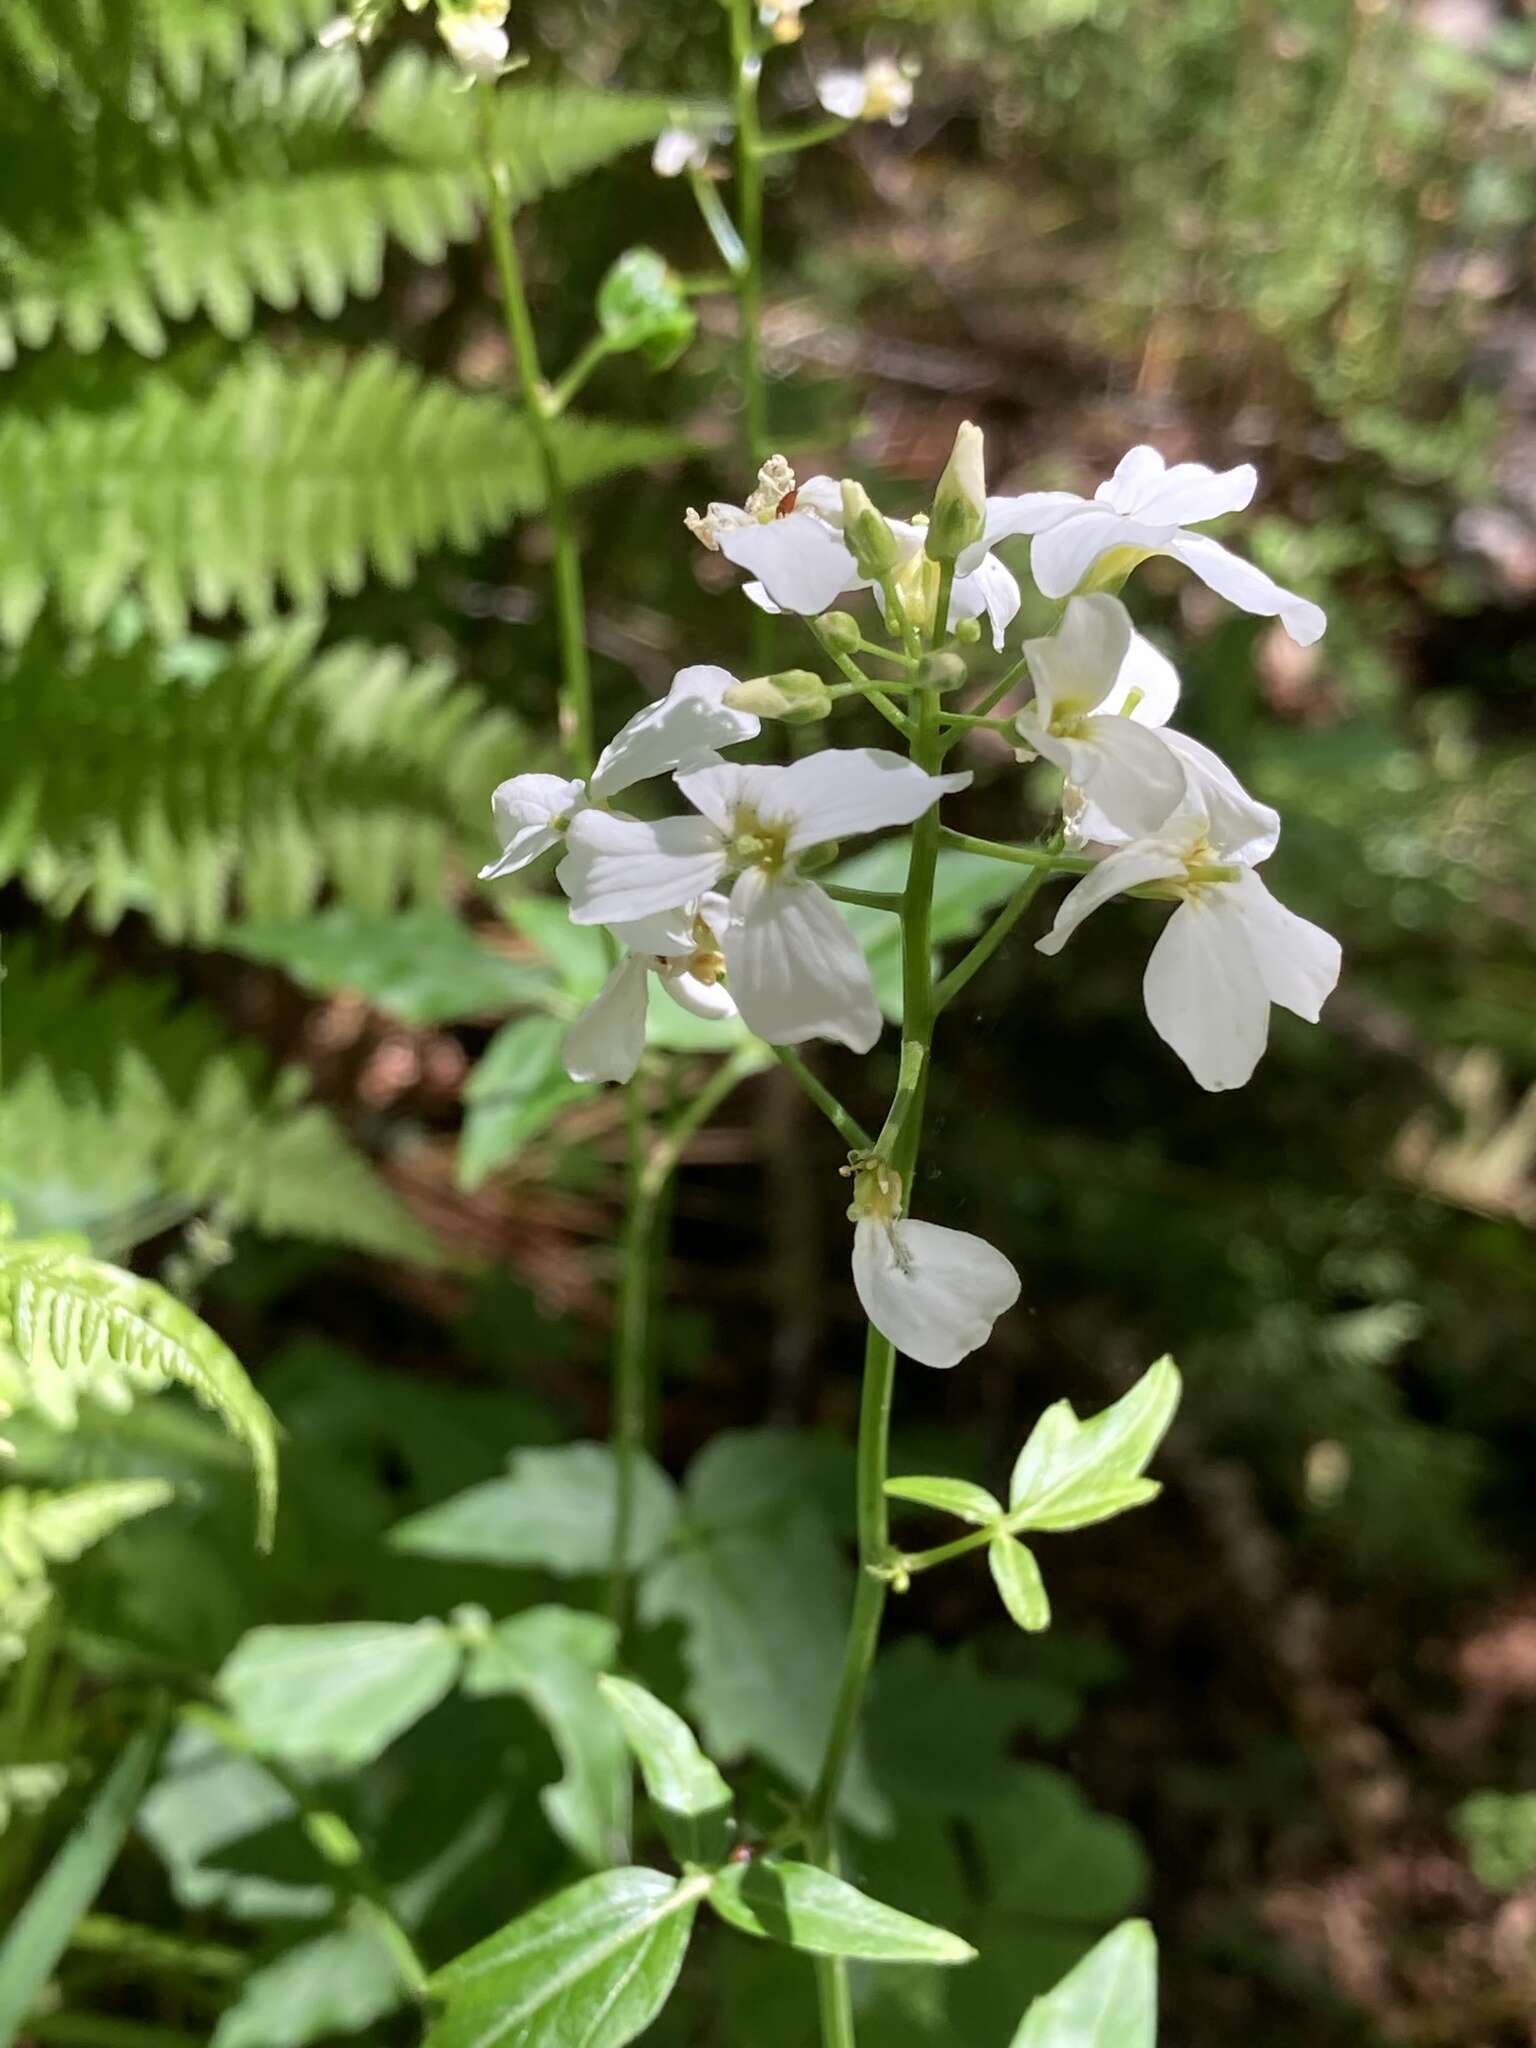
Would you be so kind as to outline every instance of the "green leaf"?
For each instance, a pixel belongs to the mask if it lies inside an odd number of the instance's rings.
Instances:
[[[457,1162],[458,1184],[469,1192],[479,1187],[490,1174],[511,1163],[566,1107],[593,1094],[592,1087],[571,1081],[561,1064],[561,1049],[568,1026],[566,1020],[553,1014],[521,1017],[502,1026],[483,1053],[464,1091],[466,1113]]]
[[[117,1859],[155,1765],[164,1734],[165,1715],[158,1710],[130,1738],[85,1813],[23,1905],[0,1944],[0,2043],[10,2046],[43,1993],[80,1919],[87,1913]]]
[[[484,1640],[471,1648],[464,1677],[464,1691],[478,1697],[512,1692],[523,1698],[545,1724],[565,1768],[559,1784],[543,1788],[540,1799],[555,1831],[584,1861],[601,1868],[623,1859],[628,1852],[630,1774],[624,1736],[598,1686],[598,1675],[613,1661],[618,1645],[617,1627],[601,1616],[553,1606],[533,1608],[496,1625]]]
[[[518,1005],[545,1000],[552,986],[547,974],[512,960],[485,945],[459,920],[440,908],[374,913],[338,906],[307,917],[250,923],[231,928],[220,943],[236,953],[283,968],[299,985],[319,996],[347,992],[363,995],[373,1006],[413,1026],[425,1026],[498,1014]]]
[[[309,1857],[308,1881],[300,1881],[287,1864],[277,1876],[253,1868],[244,1845],[257,1837],[279,1838],[283,1828],[296,1824],[298,1809],[289,1792],[253,1758],[232,1752],[201,1726],[184,1721],[172,1741],[162,1774],[142,1805],[139,1827],[166,1866],[177,1901],[192,1914],[216,1911],[252,1921],[318,1919],[331,1910],[335,1892],[317,1855]]]
[[[1044,1631],[1050,1626],[1051,1609],[1038,1564],[1030,1549],[1001,1530],[988,1545],[988,1561],[994,1581],[1011,1617],[1021,1629],[1033,1633]]]
[[[703,1878],[680,1881],[652,1869],[617,1869],[576,1884],[512,1923],[437,1973],[429,1987],[448,2007],[429,2032],[426,2048],[602,2048],[622,2048],[646,2029],[663,2007],[681,1969],[698,1901],[708,1886]]]
[[[704,1755],[686,1722],[645,1688],[630,1680],[610,1675],[599,1681],[599,1690],[615,1714],[625,1738],[639,1764],[649,1798],[677,1859],[685,1863],[716,1864],[723,1859],[731,1842],[732,1792],[716,1766]]]
[[[1033,2002],[1016,2035],[1011,2048],[1156,2048],[1157,1950],[1152,1930],[1145,1921],[1128,1921],[1109,1934],[1049,1993]]]
[[[809,1953],[889,1963],[963,1964],[974,1959],[976,1951],[957,1936],[869,1898],[842,1879],[812,1865],[768,1859],[728,1865],[715,1874],[709,1895],[711,1906],[726,1922],[745,1932],[780,1942]]]
[[[422,552],[448,544],[465,550],[544,502],[538,447],[524,414],[495,396],[459,391],[379,348],[353,360],[332,353],[304,363],[253,347],[203,389],[167,372],[145,370],[112,386],[118,403],[42,412],[14,409],[0,419],[0,497],[13,509],[0,538],[0,638],[25,638],[52,593],[67,624],[96,628],[128,591],[139,592],[161,633],[183,632],[192,610],[218,617],[238,608],[253,620],[273,616],[282,592],[297,606],[316,607],[327,591],[359,589],[370,568],[396,586],[411,580]],[[583,421],[568,415],[547,425],[571,487],[677,452],[677,438],[660,430]]]
[[[1171,1357],[1156,1362],[1125,1396],[1087,1422],[1079,1421],[1068,1402],[1057,1403],[1043,1414],[1016,1461],[1010,1487],[1010,1528],[1061,1531],[1087,1526],[1156,1496],[1157,1485],[1141,1476],[1172,1420],[1181,1394],[1180,1377]]]
[[[418,1554],[507,1566],[535,1566],[564,1576],[607,1572],[612,1564],[618,1484],[614,1456],[606,1444],[574,1444],[516,1453],[509,1477],[486,1481],[399,1524],[390,1536],[394,1547]],[[629,1566],[635,1570],[654,1560],[670,1538],[679,1510],[672,1481],[645,1455],[635,1459]]]
[[[159,1285],[53,1242],[0,1240],[0,1417],[20,1407],[34,1407],[61,1427],[72,1426],[82,1395],[117,1402],[174,1385],[186,1387],[223,1422],[249,1453],[256,1477],[259,1543],[270,1544],[277,1494],[275,1420],[229,1349],[192,1311]]]
[[[246,1634],[219,1673],[218,1688],[252,1747],[300,1766],[349,1770],[369,1763],[446,1695],[458,1676],[462,1654],[457,1638],[438,1621],[413,1623],[364,1622],[302,1627],[260,1627]]]
[[[1094,1810],[1071,1779],[1048,1766],[1015,1765],[1008,1788],[973,1818],[971,1828],[992,1901],[999,1908],[1056,1924],[1107,1925],[1135,1908],[1144,1895],[1147,1881],[1146,1855],[1134,1830],[1118,1818]]]
[[[711,1754],[725,1762],[750,1751],[776,1767],[801,1791],[809,1791],[816,1778],[829,1729],[853,1591],[852,1573],[813,1492],[820,1479],[818,1447],[784,1433],[766,1430],[718,1435],[698,1456],[688,1472],[680,1539],[642,1577],[639,1605],[648,1624],[674,1619],[683,1623],[692,1712]],[[888,1825],[886,1804],[871,1782],[860,1750],[845,1782],[844,1814],[874,1833]]]
[[[405,2003],[408,1995],[389,1946],[379,1931],[367,1904],[354,1908],[350,1924],[290,1949],[246,1978],[237,2002],[225,2012],[213,2034],[210,2048],[293,2048],[338,2035],[358,2033]]]
[[[886,1481],[885,1492],[889,1497],[933,1508],[977,1526],[985,1526],[1002,1518],[1004,1507],[986,1489],[966,1481],[942,1477],[903,1477]]]
[[[641,351],[652,369],[663,370],[675,362],[691,343],[698,323],[680,279],[663,257],[650,248],[637,247],[626,251],[605,274],[597,294],[596,311],[600,330],[611,352]]]

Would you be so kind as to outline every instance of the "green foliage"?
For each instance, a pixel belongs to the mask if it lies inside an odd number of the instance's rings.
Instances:
[[[363,995],[382,1012],[418,1026],[495,1013],[548,992],[548,978],[480,942],[460,921],[441,911],[424,910],[379,916],[338,908],[307,918],[240,925],[226,936],[231,950],[284,968],[293,980],[315,993],[349,992]]]
[[[49,1565],[75,1560],[116,1529],[168,1503],[175,1489],[160,1479],[106,1481],[61,1492],[30,1493],[19,1487],[0,1488],[0,1669],[24,1653],[27,1636],[44,1611],[50,1596]]]
[[[564,1576],[604,1572],[612,1563],[619,1480],[613,1453],[606,1444],[572,1444],[515,1453],[509,1477],[487,1481],[402,1523],[391,1536],[396,1548],[418,1554],[504,1565],[532,1565]],[[678,1516],[677,1490],[651,1459],[642,1455],[636,1460],[630,1562],[634,1569],[651,1564],[666,1548]]]
[[[714,1764],[704,1755],[686,1722],[643,1687],[629,1680],[609,1675],[598,1685],[641,1769],[647,1793],[676,1857],[685,1864],[720,1864],[728,1851],[732,1826],[732,1799],[730,1789]]]
[[[1051,1993],[1033,2003],[1021,2024],[1012,2048],[1156,2048],[1157,1951],[1152,1931],[1145,1922],[1126,1922],[1098,1944]]]
[[[446,2002],[446,2011],[429,2032],[427,2048],[557,2048],[578,2039],[585,2048],[622,2048],[648,2026],[664,2004],[682,1966],[700,1896],[708,1889],[708,1879],[677,1880],[653,1869],[615,1869],[575,1885],[509,1925],[438,1973],[430,1988]]]
[[[961,1939],[871,1899],[843,1880],[818,1867],[775,1859],[729,1864],[716,1873],[708,1895],[711,1906],[731,1926],[758,1937],[780,1941],[803,1952],[878,1962],[952,1966],[974,1960],[975,1951]]]
[[[246,1636],[218,1675],[219,1690],[251,1747],[297,1766],[347,1771],[372,1761],[407,1728],[441,1701],[459,1676],[463,1649],[455,1634],[438,1621],[424,1620],[413,1624],[342,1623],[310,1628],[261,1627]]]
[[[277,1494],[275,1419],[228,1348],[191,1310],[157,1285],[57,1242],[0,1239],[0,1417],[29,1406],[65,1428],[73,1425],[83,1398],[118,1406],[173,1385],[188,1388],[246,1448],[256,1474],[259,1540],[270,1544]]]
[[[1465,1800],[1455,1813],[1455,1827],[1468,1849],[1473,1868],[1480,1881],[1492,1890],[1508,1892],[1517,1890],[1536,1874],[1536,1794],[1507,1794],[1484,1790]]]
[[[0,880],[14,876],[59,912],[81,905],[98,928],[110,929],[130,910],[144,911],[171,940],[215,938],[238,905],[249,920],[292,920],[329,891],[359,911],[381,912],[403,897],[436,903],[463,845],[480,843],[487,785],[517,763],[517,728],[441,663],[414,664],[395,651],[348,644],[319,651],[314,625],[303,623],[228,644],[194,639],[166,645],[131,629],[75,642],[41,627],[0,663]]]
[[[215,2029],[210,2048],[268,2048],[280,2040],[286,2048],[306,2048],[306,2044],[337,2035],[359,2033],[403,2003],[406,1995],[393,1955],[366,1903],[353,1907],[349,1924],[298,1944],[251,1974]]]

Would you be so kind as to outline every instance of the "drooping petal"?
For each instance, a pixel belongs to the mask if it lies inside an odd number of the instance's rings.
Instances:
[[[761,725],[756,715],[730,708],[722,700],[737,678],[718,666],[702,665],[679,670],[666,696],[647,706],[623,727],[601,754],[590,784],[594,799],[606,800],[641,781],[705,763],[719,749],[756,737]]]
[[[867,748],[829,748],[806,757],[779,771],[775,815],[792,819],[787,849],[791,854],[848,836],[913,822],[945,794],[969,786],[971,772],[934,776],[890,750]]]
[[[1318,926],[1290,911],[1276,900],[1258,874],[1246,869],[1238,881],[1222,892],[1231,900],[1231,915],[1242,921],[1255,962],[1271,1002],[1281,1005],[1308,1022],[1317,1022],[1323,1003],[1336,987],[1341,965],[1341,949],[1337,940]]]
[[[1062,767],[1069,782],[1078,787],[1110,826],[1109,841],[1147,839],[1157,834],[1183,799],[1186,789],[1184,768],[1160,732],[1136,724],[1130,718],[1095,715],[1083,721],[1079,735],[1065,741],[1043,733],[1036,742],[1038,751]]]
[[[500,857],[480,870],[480,879],[490,879],[516,872],[562,841],[566,822],[585,799],[585,783],[545,773],[525,773],[501,783],[492,794],[493,818],[504,846]]]
[[[557,878],[571,901],[571,920],[578,925],[622,924],[670,910],[709,889],[721,876],[723,865],[720,837],[708,820],[698,817],[670,818],[651,823],[590,809],[579,812],[568,833],[566,857],[557,870]]]
[[[1018,1273],[1002,1253],[975,1235],[917,1221],[885,1221],[865,1216],[856,1224],[852,1264],[855,1287],[868,1320],[901,1352],[919,1363],[938,1368],[950,1368],[987,1341],[997,1318],[1016,1303],[1022,1290]]]
[[[1243,1086],[1251,1076],[1268,1042],[1269,997],[1249,944],[1231,884],[1216,884],[1179,904],[1153,949],[1144,974],[1143,991],[1147,1016],[1158,1034],[1182,1060],[1200,1086],[1213,1092]]]
[[[994,650],[1002,652],[1007,627],[1018,613],[1023,599],[1017,581],[1003,563],[987,554],[969,574],[957,575],[953,588],[948,623],[951,630],[959,621],[985,616],[990,626]]]
[[[1162,551],[1178,530],[1171,525],[1130,520],[1108,508],[1093,506],[1072,514],[1037,534],[1031,544],[1031,570],[1038,588],[1048,598],[1064,598],[1078,588],[1103,556],[1124,548],[1153,552]]]
[[[1143,635],[1133,631],[1128,650],[1111,691],[1098,707],[1102,713],[1128,715],[1144,726],[1161,729],[1176,710],[1182,688],[1178,672],[1170,658]],[[1126,712],[1127,703],[1134,707]]]
[[[1097,497],[1124,515],[1152,523],[1165,522],[1178,526],[1197,523],[1248,507],[1257,485],[1257,472],[1250,464],[1219,473],[1197,462],[1166,466],[1158,451],[1143,445],[1131,450],[1117,468],[1113,478],[1098,488]]]
[[[815,81],[815,91],[818,101],[827,112],[841,119],[855,122],[863,116],[868,97],[868,87],[863,71],[850,69],[834,69],[820,74]]]
[[[1183,876],[1186,867],[1181,852],[1169,841],[1160,839],[1133,843],[1106,856],[1073,888],[1059,906],[1051,931],[1036,942],[1038,950],[1049,955],[1057,954],[1084,919],[1123,891],[1154,881]]]
[[[1326,628],[1326,614],[1321,607],[1276,583],[1266,573],[1203,534],[1179,532],[1163,551],[1189,568],[1212,590],[1244,611],[1260,616],[1278,616],[1284,629],[1298,645],[1309,646],[1321,637]]]
[[[637,1069],[644,1049],[649,971],[643,959],[629,954],[611,972],[602,988],[566,1032],[561,1049],[562,1065],[571,1079],[580,1082],[627,1082]]]
[[[664,992],[681,1008],[693,1015],[709,1021],[725,1021],[737,1015],[736,1004],[723,982],[706,982],[687,972],[665,972],[657,977]]]
[[[1268,858],[1279,841],[1281,822],[1278,812],[1251,796],[1220,757],[1202,743],[1181,732],[1166,730],[1162,736],[1184,765],[1191,798],[1203,808],[1209,823],[1208,837],[1215,858],[1253,866]]]
[[[1035,703],[1040,717],[1048,726],[1062,710],[1078,716],[1097,707],[1114,689],[1129,652],[1134,632],[1128,611],[1118,599],[1101,593],[1069,598],[1055,634],[1024,641],[1024,653],[1035,688]]]
[[[880,1035],[882,1020],[863,951],[832,900],[816,884],[780,881],[752,869],[740,877],[731,896],[732,918],[724,942],[730,992],[743,1019],[753,1032],[773,1044],[798,1044],[812,1038],[830,1038],[859,1053],[868,1052]]]
[[[1055,491],[1022,494],[1017,496],[991,496],[986,501],[986,525],[981,539],[962,551],[957,560],[957,575],[971,574],[986,554],[999,542],[1016,535],[1034,535],[1071,514],[1086,509],[1091,502],[1072,492]]]
[[[766,522],[740,526],[718,534],[719,551],[762,583],[767,594],[781,610],[814,617],[834,605],[839,596],[858,582],[854,561],[840,534],[814,512],[797,510]]]

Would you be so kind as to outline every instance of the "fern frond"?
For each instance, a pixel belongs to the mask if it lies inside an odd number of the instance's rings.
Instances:
[[[214,1412],[248,1452],[256,1479],[259,1542],[270,1544],[277,1497],[276,1421],[230,1350],[188,1307],[154,1283],[70,1248],[61,1241],[0,1239],[0,1417],[23,1407],[34,1408],[58,1427],[72,1427],[83,1397],[119,1407],[174,1385],[186,1388]],[[65,1541],[72,1522],[61,1513],[53,1540]],[[164,1482],[112,1482],[113,1487],[158,1485]]]
[[[59,1492],[30,1492],[21,1488],[0,1488],[0,1669],[23,1654],[26,1638],[51,1599],[49,1565],[73,1561],[116,1529],[155,1510],[174,1499],[175,1488],[164,1480],[150,1478],[98,1482]],[[45,1780],[23,1778],[7,1786],[0,1773],[0,1831],[7,1824],[12,1804],[50,1795]],[[4,1352],[0,1343],[0,1376],[4,1370]]]
[[[8,943],[4,989],[5,1085],[0,1091],[0,1190],[29,1230],[84,1229],[101,1245],[131,1243],[179,1217],[216,1204],[223,1225],[346,1245],[379,1256],[435,1264],[438,1250],[353,1146],[328,1110],[302,1099],[303,1078],[295,1072],[268,1081],[228,1046],[218,1021],[161,985],[120,975],[100,984],[82,959],[42,968],[29,946]]]
[[[167,372],[147,371],[118,407],[0,417],[0,634],[15,641],[29,631],[51,591],[71,624],[94,629],[127,590],[140,590],[160,630],[183,631],[190,611],[268,616],[281,588],[300,606],[313,607],[328,589],[356,591],[371,567],[393,584],[407,583],[422,552],[445,544],[465,549],[544,500],[539,465],[527,420],[496,397],[463,393],[378,349],[353,362],[331,355],[299,368],[258,350],[226,370],[207,391],[194,391]],[[678,440],[663,431],[568,419],[555,423],[564,468],[573,485],[677,452]]]
[[[485,835],[486,791],[517,766],[521,747],[514,722],[441,664],[414,665],[401,653],[353,644],[316,653],[312,627],[268,631],[240,645],[101,637],[81,644],[40,629],[14,656],[0,656],[0,882],[18,877],[34,896],[62,914],[82,905],[97,928],[109,929],[130,909],[142,912],[171,940],[211,940],[239,906],[249,918],[289,918],[309,911],[324,891],[363,910],[387,910],[403,900],[437,900],[463,848],[478,853]]]
[[[333,0],[8,0],[0,13],[0,72],[8,72],[12,81],[30,81],[34,89],[68,90],[85,97],[121,89],[152,64],[189,89],[207,69],[232,76],[247,60],[253,40],[285,53],[302,48],[338,10]]]

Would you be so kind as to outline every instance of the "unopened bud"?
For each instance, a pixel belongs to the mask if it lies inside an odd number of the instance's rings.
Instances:
[[[815,722],[828,717],[833,702],[826,684],[811,671],[795,669],[734,683],[725,693],[724,702],[731,708],[796,725]]]
[[[967,665],[960,655],[947,651],[925,655],[918,670],[918,681],[925,686],[939,690],[953,689],[967,680],[968,672]]]
[[[900,550],[890,526],[874,506],[863,486],[854,480],[844,480],[841,487],[844,519],[843,536],[860,575],[877,582],[891,573],[900,562]]]
[[[983,433],[968,420],[959,427],[951,456],[938,485],[925,540],[926,553],[936,561],[952,563],[963,550],[983,538],[986,528],[986,499]]]
[[[796,856],[795,865],[797,873],[803,876],[823,871],[835,865],[842,855],[838,842],[828,842],[812,848]]]
[[[827,646],[838,652],[850,654],[858,650],[862,642],[862,634],[858,621],[850,614],[843,611],[830,611],[821,615],[813,622],[816,630]]]
[[[978,618],[970,616],[955,623],[953,628],[954,638],[963,645],[975,645],[981,638],[981,624]]]

